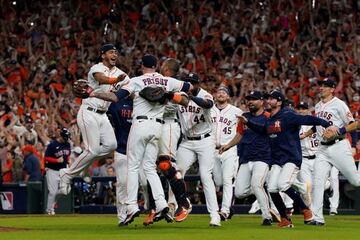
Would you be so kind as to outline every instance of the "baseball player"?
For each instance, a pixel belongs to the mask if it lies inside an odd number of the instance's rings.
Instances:
[[[177,169],[175,157],[178,143],[181,133],[177,112],[179,105],[171,102],[169,102],[165,105],[164,120],[159,145],[159,155],[157,163],[158,167],[169,182],[170,186],[168,203],[178,207],[175,212],[175,221],[180,222],[185,220],[192,209],[190,202],[186,196],[186,186],[183,177]],[[177,78],[177,74],[181,65],[177,59],[169,58],[163,62],[160,71],[163,76]],[[155,209],[152,209],[143,224],[146,226],[153,223],[155,215]],[[152,200],[152,196],[150,195],[150,203]],[[149,204],[154,207],[156,204]]]
[[[307,134],[308,131],[311,130],[311,126],[302,126],[300,131],[301,145],[303,158],[301,168],[299,173],[298,178],[300,182],[306,184],[305,195],[303,191],[302,197],[307,204],[307,205],[311,207],[311,193],[313,182],[313,174],[314,164],[316,157],[316,153],[319,141],[316,137],[316,133],[311,134]],[[330,174],[329,180],[327,180],[326,189],[331,188],[332,196],[329,197],[330,207],[330,215],[336,215],[339,202],[339,180],[338,178],[339,172],[336,167],[332,167]],[[300,102],[297,106],[296,109],[299,114],[306,115],[311,114],[308,108],[308,104],[304,102]],[[300,193],[302,191],[299,187]],[[307,135],[309,137],[303,137]],[[294,184],[298,186],[300,185]]]
[[[129,135],[127,149],[127,198],[126,202],[127,206],[127,217],[124,223],[127,224],[133,222],[134,218],[139,216],[140,211],[137,203],[138,183],[138,176],[140,164],[142,164],[146,177],[151,187],[152,192],[156,205],[156,214],[155,218],[160,219],[164,218],[169,222],[174,221],[170,215],[168,206],[164,196],[164,192],[158,175],[156,172],[156,161],[158,154],[158,145],[161,133],[161,129],[164,122],[163,118],[165,107],[164,103],[159,103],[151,102],[140,96],[138,93],[148,86],[153,87],[159,86],[169,91],[167,95],[168,99],[180,104],[187,104],[186,99],[181,95],[172,91],[181,91],[186,92],[190,90],[191,84],[176,80],[176,79],[164,76],[156,72],[157,60],[153,55],[144,55],[142,59],[142,69],[143,75],[138,77],[133,78],[115,94],[109,93],[92,92],[89,96],[115,102],[132,94],[134,95],[132,116],[133,120]]]
[[[48,195],[47,204],[47,210],[48,215],[55,215],[54,207],[56,202],[56,196],[60,180],[59,170],[66,167],[69,161],[70,156],[71,152],[71,147],[68,141],[70,137],[70,133],[67,128],[57,129],[57,134],[56,139],[52,140],[48,145],[46,149],[44,158],[45,162],[46,177],[48,190],[49,191]]]
[[[116,203],[118,220],[118,225],[119,227],[128,225],[125,222],[127,216],[126,205],[126,178],[124,177],[127,173],[127,163],[126,152],[128,136],[130,131],[132,120],[133,100],[129,97],[125,97],[127,98],[122,99],[115,103],[112,103],[109,107],[107,114],[111,115],[111,122],[113,125],[116,137],[117,143],[117,148],[114,154],[114,160],[116,177],[117,181],[116,186]],[[139,172],[140,185],[144,187],[144,191],[146,191],[146,184],[147,186],[146,177],[141,169]],[[145,192],[145,198],[147,195]]]
[[[216,148],[217,147],[213,174],[215,185],[219,187],[223,185],[222,205],[219,213],[222,221],[231,218],[230,210],[233,194],[233,180],[235,179],[238,166],[237,146],[233,146],[225,152],[220,154],[219,150],[221,146],[226,144],[232,140],[236,134],[237,122],[237,116],[241,115],[243,111],[229,103],[230,96],[229,89],[225,87],[218,87],[216,94],[216,104],[211,110],[211,114],[213,122],[213,135],[215,136]]]
[[[280,195],[279,192],[285,192],[299,206],[303,213],[304,217],[304,223],[310,223],[313,217],[310,209],[303,201],[298,193],[293,189],[292,185],[297,176],[301,163],[301,148],[299,135],[300,125],[321,125],[324,127],[330,127],[329,123],[320,118],[309,116],[305,116],[299,115],[292,111],[285,109],[283,104],[285,99],[281,92],[274,90],[269,95],[268,103],[271,108],[270,117],[263,126],[252,119],[248,120],[243,116],[239,118],[252,129],[260,133],[265,133],[269,136],[271,149],[272,161],[268,185],[268,190],[274,203],[278,210],[281,217],[281,222],[277,225],[280,227],[293,227],[293,224],[286,214],[286,208]]]
[[[116,140],[114,132],[106,114],[105,114],[111,102],[93,98],[82,99],[81,106],[77,116],[77,122],[82,134],[85,147],[83,153],[79,156],[69,168],[60,169],[60,184],[59,193],[65,195],[69,193],[71,189],[70,183],[72,178],[77,175],[78,175],[91,164],[98,157],[106,156],[116,149]],[[90,87],[88,89],[94,92],[100,92],[107,93],[127,82],[129,78],[124,72],[115,66],[118,56],[118,52],[116,48],[113,44],[105,44],[100,49],[102,61],[99,63],[92,66],[88,74],[88,83]]]
[[[194,161],[198,160],[199,164],[200,177],[202,182],[208,211],[211,217],[210,226],[221,226],[217,202],[215,186],[212,177],[212,173],[215,160],[215,138],[211,135],[212,129],[211,108],[214,106],[213,97],[206,91],[200,87],[200,79],[198,75],[194,73],[189,73],[184,80],[193,84],[193,90],[189,93],[190,101],[187,107],[180,106],[179,111],[179,117],[183,138],[176,155],[177,161],[177,165],[183,177]]]
[[[354,127],[355,124],[347,125],[355,120],[354,119],[347,105],[341,100],[333,95],[336,87],[336,82],[330,78],[319,82],[321,101],[315,105],[315,112],[316,116],[327,121],[337,129],[337,134],[327,129],[325,130],[317,125],[316,130],[317,137],[320,143],[318,148],[316,160],[314,166],[313,202],[313,206],[314,220],[309,224],[314,225],[321,226],[325,224],[323,213],[323,195],[325,183],[329,175],[332,166],[335,166],[348,180],[353,186],[360,186],[360,175],[356,168],[351,150],[350,142],[345,139],[344,134],[349,130]]]
[[[272,217],[270,212],[269,199],[265,190],[264,186],[269,170],[269,166],[271,163],[271,155],[269,139],[265,134],[260,134],[248,128],[244,130],[240,124],[237,130],[238,132],[234,139],[227,144],[221,147],[221,152],[225,151],[230,147],[235,145],[240,141],[238,148],[238,153],[240,160],[240,167],[238,171],[235,183],[235,197],[242,198],[254,193],[262,213],[263,220],[262,225],[267,226],[272,225]],[[250,112],[244,114],[248,119],[252,119],[260,124],[264,124],[269,116],[269,115],[264,109],[264,97],[262,93],[258,91],[253,91],[248,95],[246,96],[247,104]]]

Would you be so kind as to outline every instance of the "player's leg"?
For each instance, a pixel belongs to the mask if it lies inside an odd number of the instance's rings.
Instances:
[[[351,184],[355,186],[360,186],[360,174],[356,167],[352,153],[350,144],[348,140],[343,140],[333,145],[328,147],[327,152],[328,150],[328,155],[331,156],[331,163],[342,173],[344,177],[346,177]]]
[[[304,216],[304,222],[306,223],[310,222],[313,218],[312,212],[302,199],[299,193],[294,190],[292,186],[296,178],[299,171],[299,168],[293,163],[289,162],[284,165],[283,165],[279,178],[278,182],[280,191],[284,192],[285,193],[295,202],[297,206],[299,206]]]
[[[306,193],[301,195],[306,204],[311,208],[312,200],[312,191],[313,173],[314,159],[308,160],[310,159],[303,159],[303,160],[300,171],[298,177],[299,181],[305,184],[306,188]]]
[[[330,205],[330,215],[336,215],[339,203],[339,170],[335,167],[333,166],[331,169],[329,181],[330,179],[330,181],[333,194],[332,195],[329,199]]]
[[[100,131],[98,123],[99,119],[100,119],[99,114],[87,110],[82,106],[79,111],[77,117],[77,122],[80,129],[82,135],[85,148],[81,155],[78,156],[69,168],[64,168],[60,170],[60,186],[59,193],[65,195],[69,193],[71,189],[70,183],[72,178],[78,175],[91,164],[95,157],[97,157],[100,151]]]
[[[223,192],[221,210],[220,212],[225,214],[228,217],[230,214],[230,210],[232,202],[233,194],[233,183],[235,179],[237,170],[238,168],[238,159],[237,152],[227,151],[222,154],[221,161],[222,180]]]
[[[219,188],[223,185],[222,166],[222,155],[218,154],[218,153],[216,150],[214,165],[213,172],[213,176],[214,182],[216,187]]]
[[[293,226],[291,221],[288,217],[286,213],[286,207],[279,192],[278,183],[279,176],[281,172],[282,168],[278,165],[272,165],[269,173],[268,182],[268,191],[270,194],[271,198],[279,213],[281,217],[281,222],[277,225],[280,227],[291,227]]]
[[[314,216],[314,221],[310,224],[315,225],[319,225],[324,224],[323,209],[323,203],[325,183],[328,178],[332,166],[328,161],[329,157],[328,153],[323,151],[327,148],[320,146],[318,150],[314,165],[313,191],[312,192],[313,196],[312,203],[312,209]]]
[[[180,136],[180,125],[172,120],[165,123],[162,129],[162,133],[159,146],[160,146],[158,162],[158,167],[162,172],[169,182],[170,186],[168,203],[174,205],[175,208],[177,206],[175,214],[175,220],[179,222],[185,220],[191,210],[191,205],[187,198],[186,191],[186,185],[183,176],[177,168],[175,155],[176,155],[177,144],[179,140]]]
[[[135,120],[132,125],[129,134],[127,145],[127,171],[126,178],[127,199],[125,203],[127,204],[127,216],[126,223],[131,223],[135,217],[139,216],[139,210],[137,202],[139,183],[139,171],[141,160],[143,159],[147,141],[146,140],[147,135],[146,126],[146,122],[139,122],[139,120]]]
[[[215,157],[215,142],[212,137],[208,137],[203,139],[199,141],[195,141],[193,146],[198,157],[199,164],[199,168],[200,176],[204,191],[206,201],[207,209],[210,214],[211,219],[210,224],[212,226],[221,226],[221,220],[218,212],[218,208],[216,192],[215,186],[214,182],[212,178],[212,173],[214,165]]]
[[[51,170],[53,169],[48,169],[46,172],[46,177],[48,190],[47,209],[48,210],[46,210],[49,215],[55,215],[55,211],[54,208],[56,201],[56,195],[58,190],[58,186],[60,179],[59,175],[59,171]]]
[[[239,198],[243,198],[249,196],[251,193],[251,180],[252,170],[249,163],[243,163],[241,164],[240,165],[239,170],[238,170],[235,182],[235,192],[234,190],[235,197]]]
[[[101,115],[102,119],[100,123],[100,144],[101,142],[98,156],[103,156],[107,155],[111,153],[115,150],[117,146],[117,142],[115,134],[111,124],[106,114]]]
[[[116,185],[116,200],[117,198],[116,204],[118,221],[118,225],[121,226],[125,225],[124,222],[126,219],[127,214],[125,200],[126,202],[126,178],[125,178],[127,171],[126,163],[127,163],[126,155],[122,154],[119,153],[115,151],[114,158],[114,162],[116,177],[117,184]]]
[[[259,204],[262,213],[263,223],[265,225],[270,225],[271,221],[270,222],[268,221],[272,219],[270,212],[269,200],[266,192],[264,188],[265,181],[269,171],[269,167],[267,163],[260,161],[254,161],[253,164],[252,174],[251,181],[251,185],[252,191],[255,195]]]
[[[143,157],[142,165],[144,170],[145,175],[151,187],[152,194],[155,201],[156,207],[156,212],[160,212],[166,208],[168,208],[167,201],[166,203],[164,191],[159,177],[156,170],[156,161],[158,154],[158,150],[159,152],[158,146],[161,130],[161,124],[155,122],[155,123],[150,126],[154,131],[150,138],[147,139],[147,143]]]

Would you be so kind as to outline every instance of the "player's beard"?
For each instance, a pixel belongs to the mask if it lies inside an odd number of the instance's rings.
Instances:
[[[258,107],[254,105],[251,105],[248,107],[250,112],[252,113],[256,113],[259,109]]]

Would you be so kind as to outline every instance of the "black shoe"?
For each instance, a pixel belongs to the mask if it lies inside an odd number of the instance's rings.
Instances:
[[[262,223],[262,226],[271,226],[272,224],[272,220],[270,219],[264,219]]]
[[[228,219],[229,215],[225,213],[220,211],[220,212],[217,213],[220,215],[221,221],[226,221]]]
[[[307,223],[306,224],[306,225],[321,226],[325,225],[325,223],[313,220]]]
[[[125,223],[125,221],[118,223],[118,227],[124,227],[128,225],[128,223]]]
[[[154,218],[154,222],[157,222],[163,219],[164,219],[169,223],[174,221],[174,220],[170,213],[169,214],[169,209],[170,208],[166,207],[164,209],[159,212],[157,212]]]
[[[127,225],[133,222],[136,217],[139,217],[140,213],[140,210],[135,211],[134,213],[130,214],[127,215],[127,217],[123,223]]]

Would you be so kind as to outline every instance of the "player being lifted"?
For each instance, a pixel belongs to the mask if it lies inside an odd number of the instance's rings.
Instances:
[[[111,102],[93,98],[83,99],[80,109],[77,115],[77,122],[83,138],[85,148],[81,155],[75,159],[74,163],[68,168],[64,168],[60,170],[60,184],[59,193],[65,195],[69,193],[71,189],[71,179],[78,175],[92,163],[96,158],[105,156],[113,152],[116,148],[116,138],[109,120],[105,114]],[[98,92],[109,93],[115,88],[115,84],[121,85],[130,79],[125,73],[115,66],[118,56],[118,52],[116,48],[113,44],[105,44],[100,49],[102,61],[99,63],[92,66],[88,74],[88,86],[83,90],[85,93],[94,92]],[[82,97],[86,97],[89,95],[85,95]]]
[[[129,224],[139,215],[140,211],[137,203],[138,183],[138,177],[140,165],[142,164],[145,175],[151,187],[152,194],[155,200],[157,217],[160,219],[164,218],[169,222],[174,221],[169,213],[169,209],[166,201],[160,179],[156,171],[156,161],[158,154],[158,145],[161,134],[162,124],[164,123],[163,118],[165,108],[164,101],[158,102],[152,102],[140,95],[142,90],[152,88],[157,89],[162,88],[166,90],[166,98],[180,104],[187,105],[188,99],[175,91],[182,91],[186,92],[191,88],[191,84],[182,82],[170,77],[166,77],[156,72],[157,64],[157,60],[155,56],[151,55],[144,55],[142,59],[142,69],[143,75],[130,79],[129,83],[121,88],[117,93],[108,93],[92,92],[89,96],[115,102],[132,94],[134,95],[132,116],[133,120],[128,140],[127,149],[127,198],[126,202],[127,206],[127,217],[124,224]]]
[[[236,134],[237,121],[237,117],[243,113],[240,109],[234,106],[229,103],[230,96],[229,89],[223,86],[222,86],[217,89],[216,95],[216,102],[215,107],[212,108],[211,113],[213,124],[213,133],[215,137],[216,145],[216,155],[213,173],[215,184],[219,187],[223,187],[222,203],[220,212],[219,213],[222,220],[230,219],[233,213],[231,209],[231,205],[233,196],[233,182],[235,179],[239,161],[238,162],[237,147],[235,146],[220,154],[219,150],[221,145],[225,145],[233,139]]]

